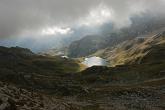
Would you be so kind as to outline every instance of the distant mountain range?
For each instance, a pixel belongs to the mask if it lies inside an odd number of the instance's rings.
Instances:
[[[156,16],[150,15],[146,15],[144,14],[140,16],[133,16],[131,19],[132,23],[131,26],[123,28],[119,30],[111,29],[110,28],[108,32],[108,28],[106,31],[99,35],[88,35],[79,40],[75,41],[72,42],[68,48],[68,55],[71,57],[82,57],[87,56],[94,53],[99,50],[108,47],[113,47],[120,43],[125,41],[128,40],[133,39],[137,37],[145,37],[149,36],[149,34],[155,31],[158,33],[157,31],[160,30],[164,30],[165,24],[165,22],[163,18],[160,18]]]

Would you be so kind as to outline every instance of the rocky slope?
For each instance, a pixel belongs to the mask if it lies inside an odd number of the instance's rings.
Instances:
[[[68,100],[66,99],[64,99],[50,95],[41,93],[42,92],[32,90],[28,90],[20,88],[12,84],[8,84],[3,82],[0,82],[0,110],[78,110],[78,108],[80,108],[74,101],[73,99],[72,102],[68,102]],[[81,107],[82,109],[83,110],[83,107]]]
[[[48,56],[42,56],[34,54],[30,50],[16,47],[17,48],[9,48],[1,47],[0,50],[0,109],[3,110],[73,110],[165,110],[165,68],[164,41],[164,32],[163,32],[148,38],[137,38],[133,40],[126,41],[118,45],[114,48],[107,48],[107,50],[99,53],[99,55],[103,55],[107,58],[114,58],[114,63],[115,67],[109,67],[95,66],[87,69],[78,73],[80,66],[75,60],[65,58]],[[116,54],[109,54],[109,52],[113,52]],[[111,55],[116,55],[116,57],[111,57]],[[122,60],[122,63],[119,61]]]
[[[165,25],[164,18],[161,19],[160,17],[151,15],[149,14],[143,13],[143,14],[139,16],[137,15],[132,16],[130,20],[131,20],[131,24],[129,27],[125,27],[119,30],[114,29],[106,27],[101,27],[107,31],[100,31],[102,32],[98,35],[90,35],[86,36],[79,40],[71,43],[68,49],[68,53],[70,57],[82,57],[90,55],[99,50],[104,49],[108,47],[113,47],[123,42],[124,41],[136,38],[137,37],[146,37],[151,33],[155,31],[160,30],[165,27]]]
[[[44,94],[38,91],[35,91],[23,89],[10,84],[0,82],[0,109],[3,110],[143,110],[141,109],[150,110],[163,110],[165,107],[165,87],[159,85],[159,87],[155,86],[153,87],[143,86],[143,87],[135,85],[133,86],[110,86],[106,85],[102,86],[96,86],[91,89],[88,89],[88,92],[73,96],[63,96],[61,97],[53,95],[48,94]]]
[[[113,34],[109,36],[103,36],[93,35],[87,36],[85,37],[80,40],[76,41],[72,43],[71,44],[68,49],[68,55],[72,57],[80,57],[89,55],[95,52],[100,49],[102,49],[108,46],[109,44],[109,46],[117,44],[117,43],[123,39],[120,39],[119,41],[119,39],[116,34]]]
[[[56,56],[55,57],[49,56],[43,56],[37,55],[33,53],[29,50],[17,47],[13,48],[0,47],[0,80],[3,81],[13,83],[19,85],[23,87],[30,88],[40,89],[44,88],[44,90],[49,88],[50,89],[56,88],[58,83],[62,82],[61,78],[66,74],[69,73],[74,73],[79,71],[81,65],[76,61],[71,59],[63,58]],[[53,82],[56,80],[58,82]]]
[[[152,63],[158,63],[164,60],[165,58],[164,59],[165,53],[164,55],[165,47],[165,31],[163,31],[158,33],[153,34],[149,37],[138,37],[134,39],[130,40],[128,40],[118,45],[113,47],[114,48],[110,47],[97,51],[94,55],[96,56],[100,56],[109,60],[107,61],[110,61],[111,65],[112,66],[126,64],[135,64]]]
[[[50,56],[66,56],[67,54],[68,49],[67,51],[68,48],[66,47],[64,47],[62,48],[54,49],[56,48],[46,50],[38,53],[39,55]]]

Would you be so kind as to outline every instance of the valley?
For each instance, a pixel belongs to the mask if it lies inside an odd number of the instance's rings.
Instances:
[[[0,110],[165,110],[165,10],[165,0],[0,0]]]
[[[23,109],[52,110],[56,109],[65,110],[135,110],[163,110],[165,107],[165,73],[164,41],[165,35],[163,30],[162,32],[150,37],[144,38],[136,38],[132,40],[125,41],[112,48],[107,47],[96,52],[84,58],[83,57],[75,58],[64,57],[57,55],[53,56],[45,54],[36,54],[27,49],[16,47],[8,48],[4,47],[0,47],[0,73],[1,87],[0,93],[2,102],[0,106],[1,110],[10,109],[19,110]],[[102,64],[102,59],[98,57],[106,58],[109,62],[108,66]],[[21,93],[21,96],[16,96]],[[82,64],[82,62],[88,65]],[[33,102],[33,104],[28,104]]]

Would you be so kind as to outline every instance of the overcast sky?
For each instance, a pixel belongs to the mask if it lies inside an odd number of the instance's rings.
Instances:
[[[160,14],[165,15],[164,9],[165,5],[165,0],[0,0],[0,38],[1,40],[0,45],[4,45],[7,40],[7,43],[12,42],[19,42],[23,39],[38,40],[42,42],[41,39],[45,40],[48,39],[54,39],[60,36],[65,36],[75,33],[76,28],[81,29],[85,27],[92,32],[96,32],[96,28],[108,22],[113,22],[116,28],[120,28],[122,27],[129,26],[131,23],[130,19],[129,19],[131,15],[136,14],[140,14],[146,12],[151,12],[155,14],[159,13]],[[12,39],[18,39],[16,41]]]

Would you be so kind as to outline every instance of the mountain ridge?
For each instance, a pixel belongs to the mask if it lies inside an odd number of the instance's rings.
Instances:
[[[99,51],[94,54],[94,56],[99,56],[105,58],[109,61],[111,62],[111,66],[113,66],[123,64],[131,64],[135,63],[139,64],[147,62],[149,63],[150,62],[157,59],[157,61],[161,61],[160,57],[161,58],[164,59],[163,56],[164,56],[163,54],[164,50],[163,49],[165,44],[165,40],[164,35],[165,37],[165,31],[162,31],[162,32],[155,34],[152,36],[143,38],[141,37],[138,38],[138,37],[132,40],[128,40],[112,48],[110,47],[107,48]],[[159,55],[160,56],[155,56],[155,55]],[[155,58],[153,57],[154,55],[155,57]],[[152,57],[154,58],[149,58]],[[147,61],[145,61],[146,59]],[[148,57],[148,60],[147,59]]]

